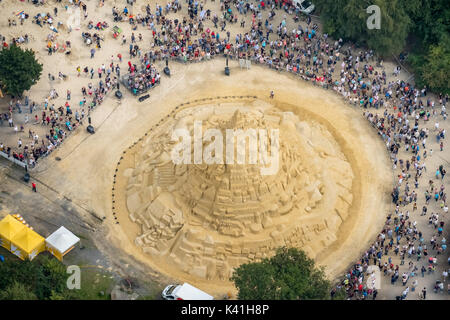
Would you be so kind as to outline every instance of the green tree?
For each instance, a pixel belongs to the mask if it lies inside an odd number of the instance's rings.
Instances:
[[[430,90],[435,92],[450,93],[450,77],[448,76],[450,73],[450,41],[445,45],[443,41],[437,45],[431,45],[426,54],[418,54],[412,55],[409,59],[416,73],[416,84],[420,87],[427,86]]]
[[[61,262],[54,258],[49,258],[46,256],[42,256],[40,260],[40,267],[39,272],[37,276],[37,283],[35,291],[38,298],[41,299],[47,299],[56,294],[63,292],[66,288],[66,283],[68,275],[65,267]]]
[[[37,300],[37,298],[35,294],[31,291],[29,287],[25,285],[18,282],[13,282],[13,284],[0,291],[0,300]]]
[[[0,291],[5,290],[8,288],[15,288],[15,283],[25,286],[37,299],[49,299],[53,292],[60,293],[67,288],[65,286],[68,275],[66,274],[64,265],[53,257],[48,257],[42,254],[32,261],[27,260],[23,261],[15,259],[8,260],[3,263],[0,263]],[[11,295],[13,293],[19,291],[11,291]]]
[[[334,37],[352,41],[359,45],[366,46],[374,50],[379,54],[385,56],[400,53],[404,46],[408,33],[410,23],[410,19],[406,13],[401,0],[374,0],[369,3],[361,0],[315,0],[314,3],[318,9],[325,32]],[[370,15],[365,11],[369,5],[376,5],[380,7],[381,15],[381,29],[369,29],[367,26],[367,20]]]
[[[373,49],[380,54],[384,56],[393,55],[391,54],[397,55],[402,51],[405,45],[411,21],[404,8],[400,0],[378,0],[373,2],[381,7],[381,29],[371,29],[365,28],[363,36],[366,37],[366,43],[369,48]]]
[[[36,282],[36,276],[39,271],[39,267],[37,264],[30,261],[22,261],[18,259],[10,260],[0,263],[0,291],[12,285],[14,281],[25,284],[33,289]]]
[[[56,292],[57,291],[52,290],[50,295],[49,300],[66,300],[66,298],[64,294]]]
[[[410,41],[411,53],[408,58],[407,62],[412,66],[415,74],[415,82],[419,87],[426,86],[432,91],[436,92],[449,93],[450,89],[448,76],[449,72],[450,46],[450,7],[447,0],[402,0],[409,16],[413,22],[410,32]]]
[[[269,259],[265,258],[260,262],[256,262],[240,265],[234,272],[231,279],[235,284],[238,290],[238,298],[245,300],[253,299],[260,300],[294,300],[329,299],[331,284],[326,278],[323,269],[315,266],[314,260],[310,259],[304,252],[295,248],[288,248],[284,247],[278,249],[275,255]]]
[[[432,44],[436,45],[443,40],[443,37],[448,37],[450,29],[450,7],[447,0],[401,0],[406,11],[413,23],[411,25],[410,31],[425,47]]]
[[[55,258],[45,254],[40,254],[37,258],[32,261],[23,261],[13,257],[0,264],[0,300],[5,299],[9,299],[22,300],[26,299],[51,300],[92,300],[96,299],[109,300],[110,296],[109,293],[114,282],[111,277],[105,273],[101,273],[94,271],[85,270],[82,277],[81,290],[69,290],[66,283],[69,276],[66,271],[66,266]],[[28,291],[29,295],[23,293]]]
[[[42,65],[36,60],[34,51],[29,49],[24,50],[14,45],[6,49],[0,50],[0,84],[8,94],[15,96],[21,96],[24,91],[30,89],[40,78],[42,71]]]

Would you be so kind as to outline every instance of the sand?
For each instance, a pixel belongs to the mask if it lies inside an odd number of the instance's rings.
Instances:
[[[248,98],[242,101],[237,97],[231,99],[219,98],[206,99],[192,107],[190,102],[186,104],[126,153],[124,160],[134,161],[135,165],[131,169],[121,165],[116,180],[127,179],[125,190],[117,189],[115,193],[126,193],[126,204],[116,203],[118,210],[128,209],[130,220],[139,224],[141,231],[134,242],[157,261],[203,279],[227,281],[232,275],[233,269],[240,265],[273,255],[276,248],[287,245],[301,248],[313,258],[336,240],[340,225],[347,219],[353,199],[351,191],[353,175],[351,166],[335,141],[325,127],[315,122],[302,121],[292,112],[284,112],[261,100]],[[186,129],[189,144],[183,151],[183,162],[178,164],[178,148],[171,138],[174,131]],[[195,165],[194,134],[197,120],[203,133],[203,158]],[[214,136],[214,143],[205,138],[209,129]],[[244,144],[240,144],[234,134],[238,135],[241,129]],[[234,159],[228,159],[230,151],[236,154]],[[263,161],[266,154],[269,161]]]
[[[138,225],[130,220],[128,209],[119,205],[125,202],[126,193],[119,191],[125,189],[128,182],[118,179],[114,186],[114,175],[116,168],[132,167],[134,160],[128,162],[123,152],[134,145],[152,128],[166,118],[179,104],[218,96],[237,96],[252,95],[284,111],[294,111],[299,117],[322,124],[329,131],[350,164],[353,172],[352,191],[353,200],[346,220],[340,227],[335,240],[327,249],[317,253],[316,261],[325,267],[329,278],[337,277],[357,258],[381,229],[389,204],[389,195],[392,178],[391,168],[384,145],[360,113],[346,104],[335,93],[318,88],[287,75],[273,72],[261,67],[254,67],[249,71],[242,71],[235,65],[231,65],[232,77],[224,77],[222,66],[214,61],[190,66],[172,65],[174,77],[164,79],[164,85],[158,86],[146,103],[139,103],[129,94],[125,94],[125,102],[118,106],[107,104],[98,117],[105,117],[104,123],[92,137],[81,131],[73,136],[70,141],[55,152],[45,164],[48,169],[39,174],[40,179],[51,182],[55,187],[75,197],[92,209],[100,216],[106,216],[105,222],[110,230],[108,241],[113,245],[131,254],[149,266],[149,270],[157,270],[177,281],[188,281],[207,291],[218,295],[235,291],[231,284],[206,280],[161,267],[134,243],[141,231]],[[275,98],[269,101],[269,89],[275,90]],[[323,116],[331,113],[335,115],[331,122]],[[63,158],[60,162],[53,161],[55,157]],[[182,81],[188,74],[190,81]],[[44,170],[42,166],[36,170]]]

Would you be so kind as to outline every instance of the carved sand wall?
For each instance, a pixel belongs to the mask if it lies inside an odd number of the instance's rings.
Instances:
[[[123,176],[117,179],[126,179],[126,205],[130,219],[140,227],[140,232],[134,243],[152,257],[156,265],[160,261],[190,275],[205,279],[228,280],[234,268],[241,264],[273,255],[277,247],[287,245],[303,249],[313,258],[337,239],[340,225],[347,219],[353,199],[352,192],[353,170],[338,143],[324,125],[308,119],[303,119],[291,112],[283,112],[269,103],[257,100],[251,107],[244,102],[222,103],[206,103],[175,112],[174,116],[166,119],[150,134],[145,136],[134,154],[134,165],[123,171]],[[261,167],[268,167],[269,163],[250,164],[250,137],[243,149],[235,145],[234,154],[245,154],[245,164],[226,164],[226,160],[218,164],[176,164],[172,159],[177,142],[171,138],[175,129],[186,129],[192,138],[190,151],[194,155],[195,121],[202,121],[201,130],[214,129],[221,131],[225,150],[227,130],[264,130],[268,132],[264,147],[268,150],[279,148],[279,165],[276,174],[262,175]],[[279,131],[278,145],[269,133],[275,130]],[[206,151],[212,142],[202,139],[200,143]],[[260,136],[258,143],[264,143]]]

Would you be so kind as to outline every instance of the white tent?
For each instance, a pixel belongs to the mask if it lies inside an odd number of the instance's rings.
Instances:
[[[80,239],[67,229],[63,225],[59,229],[52,234],[45,240],[48,250],[59,259],[62,260],[62,257],[72,249],[80,240]]]

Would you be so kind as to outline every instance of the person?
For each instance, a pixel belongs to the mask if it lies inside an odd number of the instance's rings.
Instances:
[[[407,296],[409,292],[409,287],[407,287],[402,293],[402,300],[406,299]]]
[[[426,295],[427,291],[425,286],[422,290],[422,299],[425,300],[426,299]]]
[[[32,183],[32,190],[35,192],[37,192],[36,184],[33,182]]]
[[[372,299],[375,300],[378,293],[377,289],[374,289],[373,294],[373,295]]]
[[[273,89],[270,93],[270,98],[272,98],[273,100],[274,96],[274,92]]]
[[[331,299],[333,299],[336,293],[336,288],[333,288],[330,293]]]

